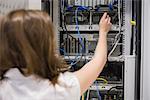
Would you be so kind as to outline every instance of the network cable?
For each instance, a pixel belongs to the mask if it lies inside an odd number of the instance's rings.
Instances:
[[[120,0],[118,0],[118,12],[119,26],[119,32],[115,37],[115,38],[112,49],[109,53],[108,56],[109,58],[115,50],[120,40],[121,36],[121,18],[120,13],[121,15],[120,8],[121,8],[120,5],[121,7]]]
[[[79,39],[80,45],[81,43],[81,48],[79,53],[81,52],[81,57],[80,56],[80,54],[78,54],[76,55],[74,62],[75,60],[78,60],[76,61],[77,62],[71,63],[72,66],[78,63],[82,58],[84,51],[85,47],[84,49],[84,43],[82,42],[82,38],[79,30],[78,17],[78,9],[83,10],[88,9],[85,7],[80,7],[82,6],[78,7],[77,6],[75,13],[76,27]],[[80,59],[77,59],[79,60],[76,59],[76,58],[80,57]]]
[[[82,6],[78,6],[75,11],[75,15],[76,27],[79,39],[79,42],[81,46],[80,52],[78,52],[82,54],[80,55],[81,54],[77,54],[75,58],[71,64],[71,66],[75,65],[82,59],[84,51],[85,48],[83,47],[85,47],[83,41],[82,43],[82,38],[79,30],[78,17],[78,10],[88,10],[88,7]],[[69,9],[73,8],[71,7],[69,8],[67,9]],[[76,58],[81,57],[78,59]],[[66,29],[66,26],[65,27]]]
[[[107,92],[107,96],[109,97],[111,91],[114,89],[120,90],[123,89],[123,86],[114,86],[116,87],[111,87]]]
[[[61,0],[61,13],[62,13],[62,19],[64,21],[64,23],[63,23],[64,25],[62,25],[62,28],[66,33],[67,34],[67,38],[69,38],[69,35],[71,38],[77,39],[72,36],[73,36],[68,33],[68,31],[67,31],[66,23],[65,23],[65,18],[64,18],[64,9],[65,7],[64,6],[66,5],[64,4],[65,1],[64,0]],[[71,60],[71,58],[68,55],[71,64],[70,64],[71,66],[76,65],[82,59],[83,54],[81,54],[81,56],[80,55],[77,55],[75,56],[74,60]],[[65,50],[62,49],[59,50],[63,52],[65,57],[67,54],[65,53]],[[80,44],[82,48],[82,46],[80,41]],[[86,9],[86,8],[83,8]],[[64,26],[64,27],[63,27]],[[65,30],[64,29],[65,29]],[[64,41],[65,42],[65,41]],[[83,51],[82,51],[83,52]],[[80,57],[80,58],[79,58]]]
[[[83,53],[84,45],[82,41],[82,38],[79,30],[78,17],[78,10],[79,8],[77,6],[75,13],[76,26],[77,31],[80,43],[81,43],[82,48],[81,52],[82,51]]]
[[[82,57],[82,55],[81,55],[80,59],[78,59],[79,56],[75,56],[74,60],[71,60],[70,56],[68,55],[68,58],[69,58],[71,64],[70,64],[72,66],[78,63]],[[76,39],[77,39],[68,33],[67,28],[66,28],[66,25],[64,21],[64,28],[62,27],[63,31],[65,31],[67,35],[67,38],[69,38],[69,35],[71,38]],[[66,54],[64,49],[60,49],[60,51],[62,51],[64,54],[65,57],[67,54]],[[78,44],[81,45],[81,44]],[[64,42],[65,43],[65,41]],[[64,29],[65,29],[65,30]],[[65,44],[66,45],[66,44]]]
[[[102,100],[100,91],[99,90],[98,86],[97,81],[95,81],[96,89],[98,97],[98,100]]]
[[[106,79],[102,78],[98,78],[95,80],[100,81],[104,81],[104,85],[105,87],[108,83],[108,81]]]
[[[64,8],[65,4],[64,2],[66,1],[62,0],[61,1],[61,10],[62,18],[61,16],[63,23],[62,28],[64,32],[65,31],[67,35],[67,39],[70,35],[70,37],[75,38],[73,36],[69,34],[67,29],[66,25],[65,21],[66,23],[64,16],[64,12],[65,6]],[[64,29],[65,29],[66,30],[64,30]]]
[[[64,53],[64,57],[65,56],[67,55],[64,49],[60,48],[59,50]],[[70,58],[70,56],[68,56],[69,60],[70,61],[72,61],[69,63],[73,62]]]

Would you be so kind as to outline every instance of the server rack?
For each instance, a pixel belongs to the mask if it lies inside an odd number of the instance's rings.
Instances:
[[[92,18],[94,17],[96,19],[98,14],[99,16],[102,12],[100,10],[99,14],[91,9],[97,6],[94,6],[101,3],[102,9],[103,10],[107,9],[106,5],[110,2],[116,0],[101,0],[101,2],[98,0],[57,0],[53,2],[53,4],[55,8],[53,12],[54,12],[54,23],[56,26],[57,37],[58,43],[58,50],[64,57],[68,63],[70,63],[69,59],[74,60],[76,56],[75,55],[81,56],[82,54],[78,54],[82,51],[78,50],[76,54],[77,50],[72,50],[78,48],[75,48],[75,41],[79,41],[78,39],[76,21],[75,23],[75,8],[72,7],[76,7],[81,6],[89,7],[90,11],[79,11],[78,14],[78,20],[80,20],[78,28],[79,28],[80,34],[84,43],[87,45],[83,47],[87,49],[83,53],[84,57],[80,59],[80,57],[78,58],[79,62],[75,63],[75,66],[73,63],[73,68],[70,70],[74,71],[80,69],[85,63],[91,59],[92,55],[92,53],[87,54],[88,50],[90,51],[88,47],[88,43],[83,40],[85,39],[92,44],[94,46],[90,48],[93,48],[96,43],[96,39],[98,30],[98,23],[96,23],[96,21],[98,22],[99,20],[95,20],[95,22],[94,22]],[[114,89],[112,93],[113,97],[111,97],[115,100],[115,98],[118,100],[135,100],[135,90],[134,88],[136,83],[135,82],[135,59],[136,55],[135,54],[136,48],[135,44],[136,40],[135,35],[137,34],[132,34],[134,30],[132,32],[132,27],[135,26],[131,23],[135,20],[132,16],[133,12],[132,9],[132,3],[134,3],[130,0],[119,0],[121,3],[121,16],[122,20],[121,25],[121,31],[122,35],[121,36],[120,45],[123,44],[123,45],[115,49],[117,51],[112,53],[114,54],[109,57],[108,58],[108,62],[101,75],[99,78],[103,78],[105,77],[100,77],[103,75],[105,76],[106,72],[109,72],[109,68],[113,68],[113,66],[119,66],[120,66],[121,76],[122,80],[117,82],[117,81],[111,82],[113,81],[109,81],[112,78],[108,78],[108,84],[104,86],[103,81],[98,81],[98,79],[97,78],[98,86],[96,86],[97,83],[93,83],[93,84],[85,94],[82,98],[84,100],[99,100],[98,95],[96,91],[97,87],[100,91],[102,96],[104,96],[101,98],[105,100],[109,99],[106,96],[107,92],[112,88],[117,86],[122,88],[120,90]],[[110,39],[109,43],[113,38],[114,33],[115,35],[115,31],[119,31],[117,24],[113,24],[113,26],[110,33],[108,33],[108,38]],[[73,11],[67,11],[67,7],[66,8],[64,7],[65,14],[63,16],[62,13],[62,9],[60,9],[60,7],[62,8],[62,2],[66,2],[63,4],[64,6],[68,5],[65,3],[67,2],[70,8],[74,9]],[[74,46],[70,46],[73,48],[69,48],[68,46],[62,48],[63,43],[62,43],[64,40],[67,45],[68,42],[68,45],[74,45]],[[75,40],[71,38],[71,37],[67,40],[66,41],[68,33],[69,34],[77,39]],[[122,96],[120,99],[116,98],[117,94],[114,94],[118,92],[119,95],[119,91],[120,92]],[[68,19],[67,22],[63,23],[63,21],[65,17]],[[110,15],[114,16],[113,13],[110,12]],[[112,45],[108,43],[108,48]],[[111,74],[115,74],[115,70],[114,73]],[[63,27],[64,29],[61,28]],[[118,53],[121,52],[120,54]],[[118,68],[119,71],[119,67]]]

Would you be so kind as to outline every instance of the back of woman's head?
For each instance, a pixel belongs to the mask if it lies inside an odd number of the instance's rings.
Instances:
[[[11,68],[18,67],[21,71],[21,68],[26,68],[29,75],[34,74],[39,76],[43,78],[48,78],[53,84],[57,83],[57,78],[60,72],[67,67],[64,61],[60,58],[56,52],[56,47],[55,34],[54,34],[52,22],[48,14],[40,11],[26,10],[15,10],[17,11],[10,12],[8,15],[4,16],[0,22],[0,77],[3,77],[6,71],[7,71]]]

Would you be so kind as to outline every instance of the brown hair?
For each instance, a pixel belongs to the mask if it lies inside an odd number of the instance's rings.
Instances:
[[[54,31],[54,26],[53,28],[52,22],[48,14],[44,12],[32,10],[17,10],[9,13],[8,15],[4,16],[0,22],[0,77],[3,77],[6,71],[7,71],[11,68],[18,67],[22,72],[21,68],[23,67],[27,68],[27,71],[29,75],[34,74],[39,76],[43,78],[47,78],[54,84],[56,84],[59,73],[64,72],[64,69],[67,69],[67,66],[63,59],[56,53],[56,43]]]

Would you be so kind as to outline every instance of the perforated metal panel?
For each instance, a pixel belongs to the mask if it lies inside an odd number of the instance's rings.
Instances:
[[[41,0],[0,0],[0,15],[4,15],[13,10],[20,9],[39,9],[40,11],[41,7]]]
[[[26,9],[28,7],[27,3],[28,5],[28,0],[0,0],[0,15],[4,15],[13,10],[18,9]]]

